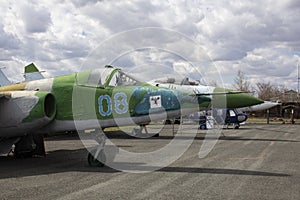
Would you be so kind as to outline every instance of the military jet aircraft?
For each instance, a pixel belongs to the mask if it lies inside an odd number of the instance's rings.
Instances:
[[[101,128],[129,125],[145,125],[154,120],[162,120],[166,118],[173,118],[192,113],[200,109],[206,109],[211,105],[211,100],[200,94],[196,95],[190,92],[171,89],[160,88],[138,80],[120,69],[109,66],[100,69],[90,70],[57,77],[26,82],[0,87],[0,147],[1,152],[8,152],[14,143],[14,155],[18,157],[32,155],[45,155],[45,149],[42,135],[51,132],[92,129]],[[227,102],[225,106],[232,107],[236,107],[236,104],[242,107],[249,106],[261,103],[262,101],[246,94],[228,91],[226,96]],[[208,92],[204,95],[211,95]],[[161,114],[166,112],[166,116]]]

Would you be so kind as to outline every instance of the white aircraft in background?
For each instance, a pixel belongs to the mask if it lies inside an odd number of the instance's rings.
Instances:
[[[172,89],[187,90],[196,94],[198,93],[205,94],[205,93],[210,94],[215,92],[216,87],[203,85],[199,83],[199,82],[189,78],[185,77],[184,79],[180,80],[173,78],[163,77],[165,78],[156,79],[148,82],[149,84],[161,87],[169,88]],[[266,110],[281,104],[277,102],[265,101],[263,103],[251,106],[245,107],[237,107],[239,112],[250,112]],[[221,90],[219,94],[222,94]]]

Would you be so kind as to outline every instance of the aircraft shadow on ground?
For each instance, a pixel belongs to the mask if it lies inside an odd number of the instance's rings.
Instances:
[[[125,132],[121,131],[105,131],[105,135],[110,139],[144,139],[148,137],[148,139],[173,139],[174,137],[170,135],[165,135],[161,134],[160,137],[150,137],[146,136],[143,138],[138,138],[130,135]],[[300,141],[292,140],[270,139],[249,138],[245,138],[236,136],[226,136],[227,132],[224,133],[225,137],[221,135],[218,139],[221,140],[237,140],[246,141],[250,140],[257,141],[270,141],[289,142],[300,142]],[[223,130],[234,131],[238,131],[240,132],[249,130],[258,131],[271,131],[275,133],[280,133],[285,134],[283,133],[295,134],[295,132],[289,132],[285,130],[277,130],[266,128],[251,127],[253,126],[249,127],[243,127],[239,129],[227,128],[223,128]],[[71,140],[76,140],[80,139],[79,135],[75,132],[72,133],[64,134],[47,137],[46,136],[46,140],[52,141]],[[205,137],[206,132],[202,130],[198,130],[200,131],[195,138],[197,140],[203,140]],[[190,139],[187,137],[181,136],[181,139]],[[169,131],[172,132],[173,130],[169,128]],[[272,127],[272,125],[265,125],[268,126]],[[177,129],[175,129],[176,133]],[[210,138],[205,138],[208,139]]]
[[[161,139],[172,140],[174,137],[175,136],[162,134],[161,133],[159,137],[155,137],[141,138],[131,136],[124,132],[120,131],[115,131],[117,132],[106,132],[106,134],[107,138],[112,139],[150,139],[157,140]],[[240,136],[229,136],[224,133],[225,136],[224,136],[220,134],[220,137],[216,139],[221,140],[225,140],[244,141],[260,141],[267,142],[271,141],[278,142],[300,142],[300,141],[296,140],[275,139],[261,138],[247,138]],[[217,138],[213,137],[206,137],[206,132],[200,132],[192,139],[196,140],[200,140],[209,139],[214,140]],[[193,138],[190,136],[186,136],[182,135],[179,137],[177,137],[177,139],[188,140]],[[271,130],[265,129],[260,129],[262,130],[266,130],[270,131]],[[284,133],[281,131],[277,131],[282,133]]]
[[[277,142],[300,142],[300,141],[296,140],[273,139],[261,138],[248,138],[237,136],[222,136],[222,135],[218,138],[216,139],[221,140],[226,140],[231,141],[229,140],[236,141],[257,141],[268,142],[272,141]],[[108,139],[124,139],[141,140],[145,140],[149,139],[154,140],[161,140],[159,139],[167,140],[171,140],[175,137],[173,136],[159,135],[161,136],[157,137],[139,138],[127,135],[126,133],[119,133],[117,134],[113,134],[107,135]],[[81,139],[77,136],[74,136],[70,137],[65,137],[65,139],[60,137],[51,137],[45,139],[48,141],[52,141],[71,140],[79,140]],[[191,139],[198,140],[202,140],[206,139],[210,140],[214,140],[217,138],[211,138],[209,137],[205,138],[205,136],[197,136],[193,138],[188,136],[181,136],[176,139],[188,140]]]
[[[0,179],[13,178],[25,177],[30,176],[47,175],[56,173],[71,172],[84,172],[107,173],[119,173],[120,171],[107,167],[92,167],[88,166],[86,159],[87,153],[87,149],[78,149],[76,150],[60,150],[48,152],[47,158],[36,158],[16,159],[9,157],[0,156]],[[245,176],[258,176],[281,177],[285,177],[290,176],[289,174],[268,172],[248,170],[232,169],[212,168],[190,167],[178,167],[169,166],[157,170],[161,172],[180,173],[212,174],[238,175]],[[151,171],[157,168],[154,166],[146,166],[142,163],[119,163],[123,168],[123,169],[139,171]]]

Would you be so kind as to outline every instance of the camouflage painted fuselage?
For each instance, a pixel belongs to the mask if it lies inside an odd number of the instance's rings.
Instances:
[[[98,128],[93,124],[97,124],[102,128],[113,126],[117,126],[137,124],[146,124],[153,120],[177,116],[181,115],[181,100],[184,96],[179,92],[151,86],[145,83],[139,82],[117,69],[111,68],[96,72],[88,71],[52,78],[11,85],[0,88],[0,93],[13,96],[17,93],[21,93],[20,98],[12,98],[11,108],[18,107],[22,107],[22,111],[15,114],[20,116],[11,125],[5,124],[3,119],[0,126],[2,133],[1,137],[8,136],[9,132],[16,132],[10,134],[17,135],[24,130],[42,133],[53,132],[70,130],[92,128]],[[48,109],[55,109],[55,116],[46,116],[48,123],[41,123],[41,119],[47,108],[46,104],[41,105],[38,97],[40,93],[49,93],[54,97],[56,106]],[[32,96],[36,96],[36,100],[30,99],[30,104],[25,100],[28,95]],[[17,105],[16,101],[22,101],[21,105]],[[121,82],[120,78],[127,79]],[[16,126],[20,127],[18,130]]]
[[[0,125],[0,129],[7,134],[0,135],[0,137],[8,137],[9,132],[21,132],[25,130],[28,132],[45,133],[80,129],[103,128],[107,127],[140,124],[147,124],[152,121],[178,117],[182,115],[190,114],[209,107],[211,103],[211,97],[207,96],[200,96],[196,97],[192,92],[185,90],[181,91],[172,89],[159,88],[139,81],[118,69],[108,67],[100,70],[94,70],[71,74],[54,78],[40,80],[0,87],[0,96],[14,96],[17,92],[21,93],[20,98],[7,98],[12,101],[11,106],[22,99],[26,99],[27,96],[36,96],[35,101],[33,97],[26,102],[24,101],[16,107],[22,107],[22,114],[15,113],[18,119],[12,126],[19,125],[19,130],[11,128],[4,124]],[[233,94],[226,96],[227,103],[222,105],[232,107],[235,103],[242,107],[260,103],[261,101],[246,94]],[[44,123],[40,121],[45,118]],[[3,114],[2,118],[6,118]]]

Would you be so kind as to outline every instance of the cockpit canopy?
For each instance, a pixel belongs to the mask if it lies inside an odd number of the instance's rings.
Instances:
[[[135,78],[125,73],[121,70],[110,66],[106,66],[105,68],[90,70],[78,73],[77,72],[76,81],[77,85],[95,87],[102,87],[113,86],[111,87],[120,86],[132,86],[140,84],[141,82]]]
[[[170,84],[185,85],[199,85],[199,81],[194,80],[191,78],[186,77],[182,79],[183,78],[177,77],[163,77],[165,78],[156,79],[155,82],[156,83]]]

